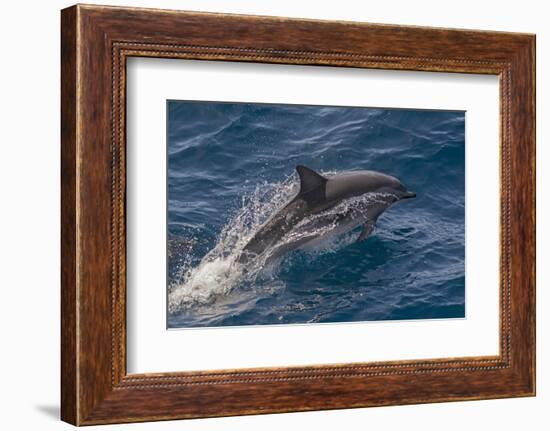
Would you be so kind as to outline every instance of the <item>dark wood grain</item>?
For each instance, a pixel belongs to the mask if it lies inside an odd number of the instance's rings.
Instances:
[[[73,6],[62,13],[62,419],[76,425],[198,417],[326,409],[535,395],[535,196],[534,87],[535,39],[533,35],[320,21],[91,6]],[[500,355],[493,357],[442,358],[429,360],[257,369],[127,375],[126,366],[125,154],[126,58],[136,56],[372,68],[494,74],[500,76],[501,134]]]
[[[66,421],[72,423],[78,423],[77,368],[77,312],[76,279],[76,150],[76,64],[77,60],[76,43],[76,8],[67,9],[62,15],[61,26],[61,254],[62,258],[61,275],[61,312],[62,316],[61,327],[61,417]]]

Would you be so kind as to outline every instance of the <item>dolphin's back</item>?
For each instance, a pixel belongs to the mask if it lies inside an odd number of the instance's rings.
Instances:
[[[261,254],[267,249],[274,246],[281,239],[298,223],[309,214],[326,208],[332,204],[326,205],[326,196],[325,189],[328,179],[316,172],[304,166],[297,166],[297,170],[300,180],[300,189],[297,195],[262,226],[259,230],[244,247],[239,260],[240,264],[248,261],[250,257],[256,256]]]
[[[252,256],[261,254],[267,249],[273,246],[285,235],[305,216],[307,209],[307,204],[298,195],[280,210],[261,227],[246,245],[243,250],[239,260],[242,263]]]
[[[374,171],[362,170],[364,171],[355,171],[339,175],[328,180],[325,190],[326,200],[330,201],[339,200],[356,196],[369,192],[374,192],[384,187],[400,187],[400,181],[391,176]]]

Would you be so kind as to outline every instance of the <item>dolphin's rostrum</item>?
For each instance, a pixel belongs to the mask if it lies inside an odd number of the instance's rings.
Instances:
[[[269,258],[278,257],[291,250],[308,246],[329,235],[339,235],[361,225],[364,225],[358,240],[363,241],[371,233],[378,218],[390,205],[401,200],[415,197],[416,193],[407,190],[397,178],[375,171],[350,171],[328,176],[324,176],[300,164],[296,169],[300,179],[300,189],[298,194],[263,225],[244,247],[238,260],[242,265],[257,257],[269,253]]]

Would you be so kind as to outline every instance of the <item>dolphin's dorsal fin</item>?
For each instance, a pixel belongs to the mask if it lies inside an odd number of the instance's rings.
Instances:
[[[304,199],[309,205],[317,203],[325,199],[325,186],[328,179],[313,170],[302,165],[298,165],[296,169],[300,178],[300,190],[298,196]]]

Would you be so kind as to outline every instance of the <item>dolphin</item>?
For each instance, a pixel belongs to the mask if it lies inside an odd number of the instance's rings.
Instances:
[[[237,262],[245,264],[258,257],[268,254],[269,258],[279,257],[289,251],[310,246],[330,235],[339,235],[362,225],[362,229],[357,241],[364,241],[373,230],[378,217],[391,205],[402,200],[416,197],[416,193],[408,190],[397,178],[379,172],[366,170],[344,172],[328,176],[322,175],[306,166],[298,165],[296,169],[300,180],[300,191],[289,202],[264,223],[243,248]]]

